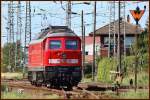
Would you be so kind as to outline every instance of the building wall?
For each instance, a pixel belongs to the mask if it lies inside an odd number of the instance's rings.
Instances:
[[[100,36],[101,40],[100,38],[101,42],[100,55],[100,56],[105,57],[108,55],[108,41],[106,45],[106,41],[105,38],[107,37],[108,39],[108,36],[104,35],[106,36]],[[126,36],[125,42],[126,46],[126,50],[127,54],[130,54],[129,50],[131,46],[134,42],[135,38],[134,35],[129,35],[131,36]],[[124,48],[124,44],[123,35],[121,38],[121,49],[122,47],[121,51],[123,54],[124,50],[123,52]],[[116,50],[117,50],[117,39],[118,39],[116,36]],[[112,46],[111,51],[112,49],[111,54],[113,54],[113,47],[115,46]],[[116,51],[116,52],[117,52],[117,51]]]
[[[93,44],[89,44],[91,45],[86,45],[85,48],[85,52],[88,52],[88,55],[93,55]],[[99,56],[100,44],[95,44],[95,50]]]

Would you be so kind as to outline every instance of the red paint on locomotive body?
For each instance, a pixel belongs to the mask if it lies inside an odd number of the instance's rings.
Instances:
[[[77,36],[58,36],[56,37],[48,37],[44,39],[39,40],[36,42],[30,44],[29,47],[29,63],[28,67],[29,69],[32,68],[42,67],[57,66],[63,66],[67,67],[76,66],[81,66],[81,57],[82,59],[81,52],[81,41],[79,37]],[[70,48],[69,45],[72,44],[70,45],[75,45],[75,42],[77,47],[75,48]],[[67,40],[68,42],[68,49],[67,46]],[[50,44],[51,42],[52,40],[52,44]],[[70,41],[70,44],[69,43]]]
[[[50,30],[47,30],[42,33],[44,35],[40,35],[40,39],[39,36],[37,40],[35,40],[31,41],[29,45],[28,68],[28,80],[34,85],[40,85],[44,84],[48,86],[67,86],[67,88],[72,88],[72,86],[77,86],[77,85],[81,80],[82,76],[81,75],[82,68],[81,65],[82,61],[81,52],[81,40],[74,32],[67,28],[67,31],[66,28],[63,32],[62,29],[65,27],[60,26],[62,27],[57,27],[61,29],[56,30],[55,29],[56,27],[51,27]],[[56,31],[53,31],[53,29],[54,29]]]

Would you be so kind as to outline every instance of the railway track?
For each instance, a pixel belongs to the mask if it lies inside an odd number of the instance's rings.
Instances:
[[[84,89],[76,89],[78,88],[71,90],[73,91],[69,91],[63,88],[59,89],[54,89],[41,86],[43,87],[39,87],[33,86],[30,84],[31,83],[25,80],[2,80],[2,84],[7,83],[8,89],[9,87],[8,91],[17,90],[17,91],[19,90],[23,90],[23,92],[32,92],[33,94],[36,93],[43,93],[43,95],[50,94],[56,94],[60,96],[65,99],[72,98],[78,98],[76,99],[81,98],[87,98],[85,97],[89,98],[93,98],[98,99],[98,97],[92,93]]]
[[[111,88],[108,86],[103,86],[104,88],[108,88],[107,89],[99,88],[97,88],[101,86],[99,86],[92,88],[89,89],[89,87],[87,88],[84,87],[86,86],[80,87],[72,87],[74,88],[70,91],[69,91],[64,88],[57,89],[44,87],[45,86],[38,87],[31,85],[30,82],[29,82],[25,79],[21,80],[1,80],[2,85],[3,84],[7,83],[7,86],[10,88],[8,89],[9,91],[16,90],[23,90],[21,91],[31,93],[36,94],[34,93],[38,94],[39,93],[43,95],[54,94],[58,95],[59,96],[64,99],[98,99],[105,98],[104,95],[106,94],[99,92],[102,91],[106,91],[108,89],[110,90]],[[128,88],[129,90],[130,88],[126,86],[123,87],[122,85],[122,89],[118,89],[117,93],[118,91],[121,92],[126,92]],[[107,98],[112,98],[109,96],[107,96]],[[78,85],[80,86],[84,85],[82,84],[83,85]],[[142,89],[141,86],[140,88]],[[115,94],[115,91],[114,92]]]

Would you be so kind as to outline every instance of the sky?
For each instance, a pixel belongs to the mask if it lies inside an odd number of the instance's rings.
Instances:
[[[62,26],[66,25],[66,11],[61,8],[65,8],[67,3],[68,2],[64,1],[62,3],[62,7],[60,2],[61,1],[52,2],[54,1],[31,1],[31,17],[32,15],[31,21],[31,25],[32,39],[35,39],[43,27],[44,29],[44,25],[50,25],[54,26],[55,25]],[[93,31],[93,21],[94,23],[93,17],[94,5],[94,1],[85,1],[90,3],[90,5],[81,4],[79,4],[84,2],[82,1],[72,1],[72,12],[75,12],[79,14],[75,15],[71,15],[71,28],[77,35],[81,36],[81,12],[83,9],[84,15],[85,33],[87,37],[89,33]],[[96,29],[100,28],[100,27],[104,26],[109,23],[109,18],[110,12],[109,14],[110,1],[97,1],[97,5],[96,9],[97,13],[96,20]],[[133,24],[135,24],[135,22],[132,16],[129,11],[130,10],[136,10],[134,9],[138,6],[141,8],[139,9],[144,9],[144,6],[146,6],[146,10],[144,14],[140,20],[139,23],[143,29],[145,26],[147,20],[149,16],[149,5],[148,1],[140,2],[137,3],[136,1],[126,1],[125,12],[127,17],[128,14],[130,17],[130,22]],[[8,9],[8,1],[2,1],[1,6],[1,46],[2,46],[7,42],[7,38],[5,36],[7,35],[7,31],[6,29],[7,25]],[[24,41],[25,19],[25,3],[26,2],[22,1],[21,2],[22,8],[21,6],[22,12],[22,34],[21,32],[22,39],[22,43],[24,46]],[[17,31],[16,26],[17,21],[16,18],[16,11],[15,9],[14,20],[14,29],[15,35]],[[116,2],[115,5],[116,10],[115,11],[115,18],[117,21],[118,17],[118,2]],[[121,16],[123,13],[123,9],[121,9]],[[14,1],[15,7],[17,2],[15,2]],[[45,19],[46,20],[43,19],[47,17],[47,20]],[[41,15],[37,15],[40,13],[41,13]],[[92,14],[87,14],[87,13],[91,13]]]

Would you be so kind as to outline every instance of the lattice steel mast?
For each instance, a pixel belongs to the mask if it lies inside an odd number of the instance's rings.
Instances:
[[[71,29],[71,1],[68,1],[68,4],[66,6],[66,26],[69,26],[67,27]]]
[[[12,43],[10,44],[14,43],[14,14],[13,1],[10,1],[8,4],[8,33],[9,31],[8,38],[8,43]],[[11,44],[10,46],[9,51],[9,66],[11,70],[12,71],[13,71],[12,67],[14,67],[14,61],[15,63],[14,58],[15,51],[14,53],[14,48]]]
[[[21,3],[22,2],[18,1],[17,8],[17,26],[16,39],[16,48],[15,52],[16,50],[15,59],[15,66],[16,66],[18,65],[16,64],[21,65],[22,55],[22,53],[21,48],[22,50],[21,45],[21,35],[22,31],[21,27],[22,29],[22,24],[21,11]]]
[[[113,46],[114,52],[114,57],[115,55],[115,41],[116,43],[115,38],[115,1],[112,2],[111,0],[110,2],[109,11],[110,9],[109,16],[109,38],[108,43],[109,41],[108,48],[108,57],[112,56],[111,55],[112,50],[111,50],[113,42],[114,44],[114,48]],[[114,41],[113,38],[113,33],[114,35]],[[113,41],[112,42],[112,40],[113,40]]]
[[[24,58],[24,63],[26,66],[27,62],[26,60],[28,59],[27,55],[28,55],[27,51],[28,45],[31,40],[31,10],[30,1],[26,1],[26,13],[25,26],[25,42],[24,51],[26,55]]]

